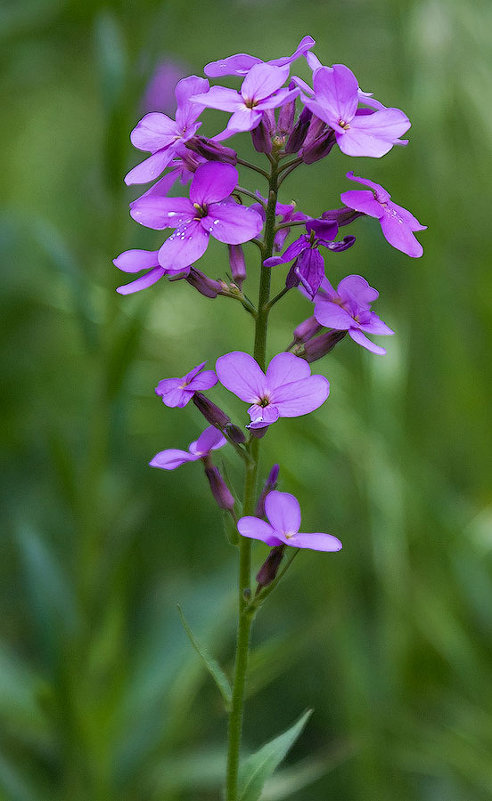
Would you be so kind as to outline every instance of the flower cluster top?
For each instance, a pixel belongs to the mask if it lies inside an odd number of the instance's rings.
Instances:
[[[422,256],[422,247],[414,233],[425,229],[413,214],[393,201],[388,191],[375,181],[348,171],[337,208],[321,208],[314,218],[278,198],[280,186],[294,169],[323,161],[336,147],[348,158],[367,157],[379,159],[396,146],[406,146],[410,122],[402,110],[388,107],[360,88],[356,76],[345,64],[323,65],[313,53],[314,39],[306,35],[291,55],[266,62],[247,54],[237,54],[206,65],[205,77],[191,76],[178,81],[175,91],[177,108],[175,119],[157,111],[146,114],[131,132],[132,145],[149,155],[126,174],[126,184],[152,184],[129,205],[132,219],[146,228],[167,232],[156,250],[125,250],[113,262],[122,272],[139,275],[116,290],[125,296],[147,288],[163,278],[186,281],[208,299],[223,296],[237,299],[254,318],[266,320],[270,307],[290,289],[297,288],[312,305],[311,315],[295,329],[293,340],[285,352],[275,355],[265,370],[265,360],[235,350],[219,358],[215,370],[203,370],[205,361],[180,378],[161,379],[156,391],[167,406],[183,408],[191,399],[212,426],[186,451],[162,451],[150,464],[169,470],[188,461],[203,460],[214,496],[223,508],[231,510],[235,501],[211,461],[211,452],[228,441],[238,450],[247,449],[244,433],[204,393],[219,382],[249,405],[248,437],[259,437],[280,418],[307,414],[321,406],[329,395],[329,383],[323,376],[311,375],[310,363],[329,353],[345,336],[374,354],[385,354],[385,349],[367,336],[392,335],[393,331],[370,309],[379,294],[361,275],[349,275],[339,281],[336,290],[325,273],[325,259],[355,246],[357,236],[340,231],[365,216],[377,220],[387,243],[411,257]],[[338,541],[315,539],[329,536],[300,534],[296,500],[272,488],[266,508],[269,522],[256,523],[249,515],[237,528],[243,536],[261,538],[267,543],[336,550]],[[251,243],[261,250],[261,272],[285,270],[285,287],[276,298],[256,307],[242,289],[247,277],[243,244]],[[212,238],[227,245],[229,278],[205,276],[198,264]],[[225,126],[210,138],[200,135],[201,117],[207,108],[229,113]],[[264,159],[265,167],[241,159],[230,145],[236,135],[249,135],[254,150]],[[297,60],[305,59],[313,75],[309,83],[294,74]],[[237,78],[237,89],[209,84],[225,76]],[[242,175],[252,175],[262,184],[247,187]]]

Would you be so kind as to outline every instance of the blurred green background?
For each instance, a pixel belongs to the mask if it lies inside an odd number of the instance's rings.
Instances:
[[[199,464],[169,474],[147,468],[148,460],[160,449],[186,446],[203,427],[196,409],[167,410],[152,391],[160,378],[183,374],[199,361],[251,346],[251,321],[237,303],[205,299],[184,283],[163,283],[135,297],[120,297],[113,290],[123,280],[110,261],[128,247],[157,247],[158,237],[129,220],[126,204],[139,193],[124,186],[123,176],[139,159],[128,133],[142,114],[141,96],[157,64],[167,59],[198,75],[208,61],[243,50],[267,59],[290,53],[306,32],[317,38],[316,53],[325,65],[343,61],[383,103],[403,108],[412,120],[409,147],[395,149],[382,160],[352,160],[334,151],[327,160],[296,172],[284,184],[282,198],[313,214],[336,205],[349,169],[378,181],[430,228],[420,235],[426,255],[414,261],[388,246],[373,220],[357,222],[358,246],[328,260],[332,281],[356,271],[382,292],[375,310],[397,331],[380,359],[346,341],[315,367],[332,381],[328,404],[308,418],[279,422],[263,441],[263,474],[278,460],[282,489],[300,497],[307,530],[328,530],[343,539],[344,550],[335,556],[304,552],[255,625],[245,732],[246,749],[254,749],[290,725],[308,705],[316,710],[306,730],[264,795],[264,801],[294,798],[300,801],[479,801],[492,798],[492,518],[490,417],[492,284],[490,235],[492,114],[490,101],[492,5],[486,0],[327,0],[254,0],[97,2],[93,0],[4,0],[0,12],[2,214],[0,218],[3,440],[0,689],[0,798],[9,801],[203,801],[219,798],[226,724],[219,697],[180,626],[175,603],[180,602],[193,628],[229,670],[234,634],[235,550],[226,543],[220,511],[214,507]],[[287,345],[293,327],[310,313],[300,295],[287,298],[271,315],[270,355]],[[199,266],[214,278],[226,272],[223,251],[214,245]],[[223,389],[211,395],[244,424],[244,407]],[[221,119],[212,111],[206,131],[215,134]],[[256,274],[256,251],[251,247],[249,272]],[[254,563],[259,565],[266,551],[257,544]],[[241,480],[231,454],[231,479]]]

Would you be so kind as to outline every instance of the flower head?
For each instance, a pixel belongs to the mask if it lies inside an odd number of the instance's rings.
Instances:
[[[195,392],[207,390],[215,386],[218,380],[214,370],[209,370],[203,371],[206,362],[202,362],[182,378],[176,378],[164,379],[160,381],[155,390],[156,394],[161,396],[163,403],[167,406],[172,408],[177,407],[182,408],[187,405],[192,398]]]
[[[130,137],[133,145],[140,150],[150,152],[151,156],[132,169],[125,178],[126,184],[135,184],[146,183],[156,179],[164,170],[179,151],[180,146],[193,136],[201,125],[196,121],[204,107],[190,101],[190,96],[207,91],[209,85],[207,80],[196,76],[190,76],[178,82],[175,92],[177,104],[176,121],[161,112],[152,112],[144,116],[133,130]]]
[[[220,382],[242,400],[252,404],[248,410],[251,420],[249,428],[254,429],[263,428],[273,423],[281,417],[296,417],[314,411],[325,401],[329,394],[329,382],[323,376],[317,375],[312,376],[309,366],[306,362],[290,353],[278,353],[271,361],[265,374],[251,355],[243,352],[235,351],[220,357],[216,364],[216,372]]]
[[[356,181],[371,188],[367,190],[350,190],[341,194],[341,200],[347,206],[356,211],[379,219],[383,233],[387,241],[394,247],[412,257],[420,257],[424,250],[412,232],[424,230],[428,227],[421,225],[417,219],[407,210],[391,201],[391,196],[382,186],[368,179],[355,176],[353,172],[347,172],[347,177],[351,180]]]
[[[315,299],[314,317],[322,325],[340,331],[348,331],[349,336],[357,343],[374,353],[380,355],[386,354],[386,350],[370,341],[363,332],[379,335],[390,335],[394,333],[370,308],[372,301],[376,300],[379,295],[378,291],[371,287],[365,279],[358,275],[350,275],[340,281],[336,291],[325,277]]]
[[[332,68],[322,67],[316,69],[313,76],[314,98],[304,97],[305,105],[320,119],[327,123],[334,131],[340,150],[350,156],[382,157],[396,144],[404,144],[408,142],[398,139],[410,128],[410,122],[404,113],[397,108],[358,109],[360,97],[357,79],[348,67],[336,63]]]
[[[269,522],[252,516],[247,516],[240,518],[237,525],[239,533],[246,537],[261,540],[271,547],[286,545],[298,548],[306,548],[314,550],[331,552],[338,551],[342,548],[341,542],[332,535],[324,533],[303,533],[299,531],[301,523],[301,515],[299,501],[291,494],[274,490],[268,494],[265,500],[265,512]]]
[[[175,271],[171,268],[167,269],[159,265],[158,256],[158,251],[150,251],[134,249],[122,253],[112,261],[118,269],[128,273],[134,273],[146,270],[146,273],[128,284],[123,285],[117,288],[118,293],[124,295],[135,293],[151,286],[161,278],[166,275],[176,277],[182,274],[183,278],[189,271],[189,267],[182,270]]]
[[[200,436],[197,440],[190,443],[188,451],[176,449],[168,449],[158,453],[150,462],[150,466],[168,470],[173,470],[185,463],[206,459],[211,451],[223,447],[226,443],[225,437],[213,426],[209,426]]]
[[[137,222],[154,229],[175,228],[174,232],[162,245],[158,254],[158,261],[162,267],[178,272],[188,267],[202,256],[208,246],[210,235],[227,244],[239,244],[254,238],[261,230],[263,223],[261,218],[255,210],[238,204],[229,198],[238,182],[238,172],[232,165],[208,162],[197,168],[190,186],[189,197],[144,196],[132,204],[131,215]]]

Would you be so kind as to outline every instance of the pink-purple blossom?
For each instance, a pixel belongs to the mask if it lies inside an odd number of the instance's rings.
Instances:
[[[321,325],[340,331],[347,331],[349,335],[357,344],[378,355],[386,354],[386,350],[370,341],[363,332],[378,335],[390,335],[394,333],[375,313],[370,310],[371,303],[379,297],[378,291],[370,286],[362,276],[356,275],[350,275],[340,281],[336,291],[327,279],[324,279],[315,299],[314,316]]]
[[[227,244],[241,244],[257,236],[264,224],[256,210],[237,204],[230,196],[238,183],[238,172],[232,165],[208,162],[197,168],[190,186],[189,197],[144,196],[132,205],[131,216],[142,225],[156,229],[172,228],[176,229],[160,248],[158,255],[159,264],[166,269],[178,272],[188,267],[199,259],[207,249],[210,236]]]
[[[253,130],[262,121],[262,113],[266,110],[275,108],[298,96],[300,90],[296,87],[292,89],[281,88],[288,77],[289,66],[279,67],[263,63],[259,63],[252,66],[245,78],[239,91],[219,86],[213,87],[206,93],[197,95],[191,100],[204,106],[232,113],[225,131],[214,137],[216,141],[222,140],[238,132]]]
[[[412,257],[420,257],[423,252],[422,246],[412,232],[424,230],[428,227],[421,224],[409,211],[393,202],[389,193],[380,185],[368,179],[355,176],[353,172],[347,172],[347,177],[351,180],[358,182],[371,188],[367,190],[350,190],[341,194],[341,199],[344,204],[355,211],[377,218],[380,222],[383,233],[387,241],[394,247]]]
[[[360,97],[357,79],[349,68],[341,64],[335,64],[332,68],[321,67],[315,71],[313,76],[314,98],[303,97],[305,104],[317,117],[325,122],[334,130],[336,139],[341,151],[350,156],[382,157],[396,144],[407,144],[407,140],[399,139],[410,127],[410,122],[401,109],[381,107],[374,111],[370,109],[358,109]]]
[[[265,502],[265,511],[268,522],[257,517],[247,516],[240,518],[237,525],[239,533],[243,536],[263,541],[271,547],[285,545],[297,548],[307,548],[313,550],[329,552],[337,552],[343,547],[339,539],[332,535],[324,533],[304,533],[299,531],[301,524],[301,514],[299,502],[295,496],[289,493],[274,490],[267,495]]]
[[[226,444],[226,440],[220,431],[213,426],[208,426],[196,441],[191,442],[187,451],[176,449],[168,449],[160,452],[149,462],[150,466],[168,470],[173,470],[185,463],[206,459],[212,450],[216,450],[222,447]]]
[[[207,91],[209,84],[207,80],[196,76],[191,76],[178,82],[175,91],[177,104],[176,121],[161,112],[152,112],[144,116],[133,130],[130,137],[133,145],[140,150],[150,152],[151,156],[146,159],[131,170],[124,179],[127,184],[137,184],[146,183],[156,179],[170,163],[174,156],[179,155],[181,146],[195,134],[201,124],[196,121],[204,107],[190,101],[190,97]]]
[[[134,273],[146,270],[145,274],[128,284],[123,285],[117,288],[118,293],[124,295],[135,293],[151,286],[165,275],[175,277],[181,274],[184,276],[189,273],[189,267],[175,271],[171,268],[166,269],[159,265],[158,256],[158,251],[150,251],[134,249],[121,253],[118,257],[113,260],[114,265],[124,272],[129,273]]]
[[[303,360],[290,353],[278,353],[271,361],[265,374],[252,356],[244,352],[235,351],[218,358],[216,365],[216,372],[220,382],[242,400],[252,404],[248,410],[251,420],[249,428],[254,429],[263,428],[273,423],[281,417],[295,417],[304,415],[318,409],[329,395],[329,381],[321,375],[312,376],[309,365]]]
[[[155,389],[156,394],[160,396],[165,405],[172,408],[177,407],[182,408],[186,406],[192,398],[195,392],[199,391],[201,392],[212,388],[218,381],[216,374],[213,370],[203,370],[206,360],[188,372],[183,378],[173,378],[161,380]]]
[[[283,57],[266,62],[264,62],[257,57],[242,53],[233,55],[217,61],[211,62],[205,66],[204,71],[207,76],[213,78],[228,76],[246,76],[254,65],[266,63],[267,64],[280,67],[286,66],[304,55],[315,45],[315,41],[311,36],[307,35],[302,39],[294,52],[291,56]]]

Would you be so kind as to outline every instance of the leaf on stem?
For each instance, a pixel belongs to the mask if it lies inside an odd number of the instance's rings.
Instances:
[[[228,711],[231,703],[232,693],[229,680],[217,661],[211,656],[203,645],[197,640],[190,627],[179,604],[177,606],[183,627],[193,647],[201,659],[204,665],[214,680],[224,700],[226,710]]]
[[[240,767],[239,791],[239,801],[259,801],[266,780],[270,778],[280,763],[284,758],[301,733],[313,710],[307,710],[291,728],[263,746],[255,753],[246,759]]]

